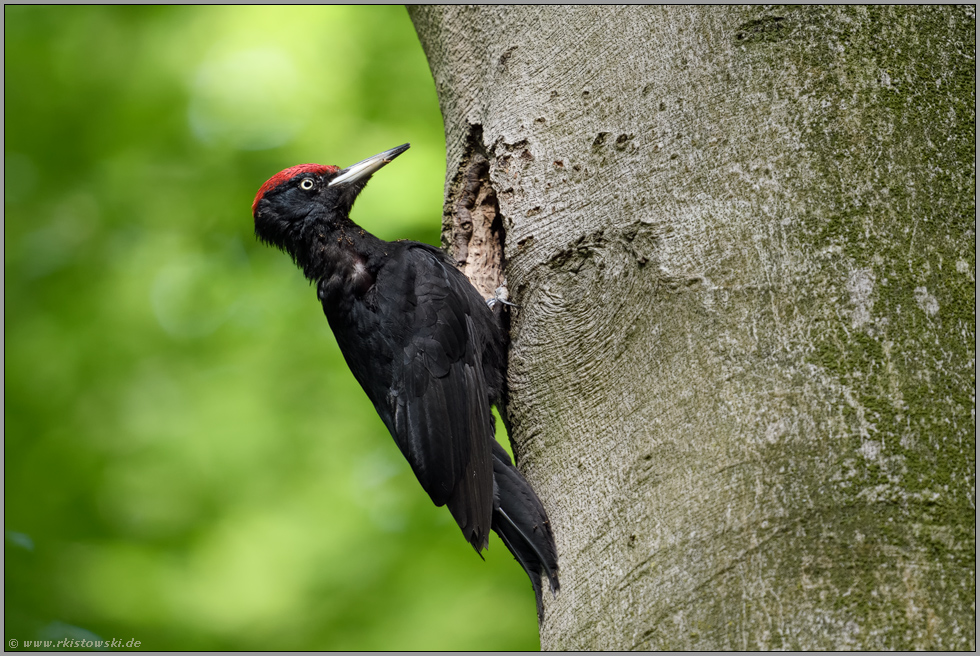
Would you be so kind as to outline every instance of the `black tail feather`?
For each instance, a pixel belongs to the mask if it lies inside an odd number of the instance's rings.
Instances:
[[[552,593],[556,594],[559,589],[557,551],[553,534],[544,508],[531,487],[515,467],[506,451],[495,441],[493,445],[494,502],[491,526],[527,573],[534,589],[539,619],[543,613],[541,577],[547,575]]]

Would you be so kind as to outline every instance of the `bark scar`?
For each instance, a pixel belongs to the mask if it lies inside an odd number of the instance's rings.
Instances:
[[[505,234],[496,193],[490,178],[490,163],[483,140],[482,125],[476,124],[470,127],[463,156],[458,169],[450,185],[444,206],[442,242],[445,248],[451,247],[450,253],[458,266],[486,299],[492,296],[497,288],[504,285],[504,246]]]

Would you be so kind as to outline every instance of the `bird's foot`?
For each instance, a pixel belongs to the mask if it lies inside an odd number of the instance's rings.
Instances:
[[[513,303],[508,300],[508,292],[506,286],[500,286],[495,291],[494,295],[486,300],[487,306],[492,310],[497,303],[508,306],[519,308],[518,304]]]

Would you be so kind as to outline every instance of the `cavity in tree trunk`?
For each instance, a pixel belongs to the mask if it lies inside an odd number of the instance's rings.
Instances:
[[[508,415],[518,461],[549,511],[560,551],[562,592],[546,604],[541,646],[554,649],[973,649],[975,645],[975,23],[974,7],[505,7],[414,7],[409,9],[434,73],[448,137],[446,244],[486,293],[505,280],[519,309],[512,313]]]

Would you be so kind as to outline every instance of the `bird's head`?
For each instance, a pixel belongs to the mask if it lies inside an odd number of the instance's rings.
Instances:
[[[314,164],[303,164],[284,169],[265,182],[257,193],[252,208],[256,234],[261,240],[285,250],[295,256],[308,229],[319,223],[328,227],[346,220],[355,200],[373,173],[409,148],[409,143],[383,152],[344,169],[334,166]]]

